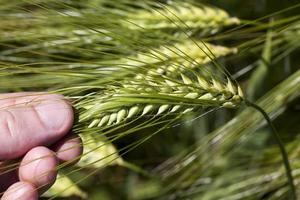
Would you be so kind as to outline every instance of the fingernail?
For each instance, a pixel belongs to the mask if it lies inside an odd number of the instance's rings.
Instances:
[[[60,99],[55,99],[51,100],[45,100],[40,103],[36,106],[36,109],[42,122],[44,125],[48,130],[57,131],[64,129],[71,126],[73,122],[73,114],[71,106],[66,102]]]

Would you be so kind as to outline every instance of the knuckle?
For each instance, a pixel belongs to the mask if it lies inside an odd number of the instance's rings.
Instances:
[[[0,111],[0,124],[1,128],[0,132],[2,132],[2,134],[7,136],[12,137],[15,135],[16,127],[16,119],[13,113],[14,112],[12,112],[8,110],[4,110]]]

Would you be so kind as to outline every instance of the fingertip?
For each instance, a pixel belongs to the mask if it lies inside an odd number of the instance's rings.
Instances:
[[[17,182],[9,187],[3,195],[1,199],[2,200],[38,200],[38,193],[35,187],[31,184],[27,182]]]
[[[19,169],[19,177],[20,181],[23,181],[28,182],[34,185],[40,192],[45,190],[51,187],[51,185],[55,182],[57,174],[57,170],[56,168],[58,164],[58,161],[54,153],[49,149],[45,147],[39,146],[41,147],[36,147],[31,150],[26,154],[21,162]]]
[[[57,143],[53,148],[53,149],[56,153],[56,155],[60,162],[68,162],[71,164],[78,162],[83,151],[82,142],[81,138],[78,136],[69,136]]]
[[[74,114],[72,105],[67,101],[66,101],[62,95],[56,94],[50,94],[47,99],[41,99],[42,103],[38,104],[35,108],[38,114],[40,119],[43,123],[47,130],[53,133],[55,133],[56,138],[60,138],[67,134],[71,128],[73,124],[74,118]]]

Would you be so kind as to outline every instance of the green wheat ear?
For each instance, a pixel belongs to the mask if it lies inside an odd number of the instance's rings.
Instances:
[[[45,197],[50,197],[55,196],[66,197],[77,196],[82,198],[83,199],[87,199],[87,193],[86,193],[79,188],[79,186],[71,180],[68,176],[63,174],[64,173],[58,173],[58,175],[54,184],[45,194],[42,195]],[[67,190],[66,187],[69,187]]]
[[[146,73],[150,74],[155,75],[163,74],[169,76],[174,77],[174,72],[183,72],[187,70],[191,70],[197,68],[200,64],[204,64],[208,63],[212,61],[211,56],[213,59],[228,55],[237,53],[237,48],[230,48],[218,45],[214,45],[209,43],[205,43],[201,41],[194,41],[187,39],[182,42],[171,45],[164,45],[160,47],[153,49],[148,52],[142,53],[144,52],[137,53],[136,55],[125,58],[114,62],[120,63],[127,66],[142,67],[148,68]],[[152,67],[152,69],[148,69]]]
[[[99,169],[105,167],[109,165],[114,165],[119,164],[120,166],[123,162],[123,160],[119,155],[117,150],[112,143],[110,143],[108,139],[106,137],[97,135],[97,137],[93,137],[92,135],[84,134],[80,134],[80,136],[84,145],[83,156],[81,156],[80,161],[75,165],[82,168],[97,168]]]
[[[118,124],[124,121],[147,115],[156,116],[185,113],[190,112],[198,108],[208,108],[222,107],[233,108],[239,106],[244,99],[242,90],[239,86],[234,84],[228,79],[226,84],[213,77],[207,77],[199,75],[194,75],[190,78],[182,73],[180,80],[171,80],[158,81],[154,78],[148,75],[141,75],[137,78],[131,81],[125,81],[116,86],[109,92],[111,94],[104,97],[99,95],[92,103],[87,103],[82,107],[86,110],[80,115],[80,122],[86,122],[90,121],[89,128],[96,127],[103,127],[110,126],[114,124]]]
[[[175,3],[171,5],[164,6],[160,9],[142,10],[129,16],[129,21],[134,22],[131,28],[136,29],[138,27],[142,27],[146,29],[177,29],[179,28],[192,30],[193,29],[197,29],[202,31],[202,35],[213,34],[219,31],[223,27],[231,25],[235,25],[240,23],[239,19],[235,17],[230,17],[227,12],[223,10],[218,8],[201,5],[202,6],[197,6],[190,3]]]

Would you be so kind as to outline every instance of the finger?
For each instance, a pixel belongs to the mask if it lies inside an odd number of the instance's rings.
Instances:
[[[12,159],[20,156],[26,153],[27,151],[36,146],[49,146],[61,138],[70,131],[73,121],[73,111],[71,105],[63,99],[63,96],[54,94],[34,93],[15,93],[11,94],[1,94],[0,97],[0,154],[0,160]]]
[[[53,151],[55,151],[57,157],[61,163],[67,162],[68,163],[73,164],[79,161],[81,155],[83,151],[82,145],[82,141],[80,137],[75,135],[73,136],[68,136],[61,140],[52,147]]]
[[[2,197],[1,200],[38,200],[38,193],[35,187],[31,184],[27,182],[17,182],[9,187]]]
[[[45,147],[39,146],[41,147],[36,147],[31,150],[26,154],[21,162],[19,169],[19,177],[20,181],[28,182],[34,185],[39,191],[41,193],[51,187],[51,186],[55,181],[57,173],[57,169],[56,168],[58,164],[58,161],[56,157],[54,152],[49,149]]]

